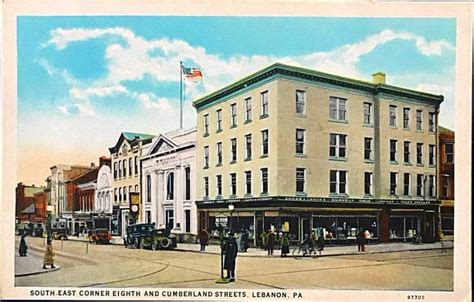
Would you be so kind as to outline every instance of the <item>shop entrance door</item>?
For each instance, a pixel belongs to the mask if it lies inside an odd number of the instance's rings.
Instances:
[[[304,240],[306,234],[310,235],[310,222],[308,217],[300,217],[299,232],[299,239],[300,243],[303,239]]]
[[[435,242],[435,212],[433,211],[428,211],[426,212],[425,225],[425,236],[423,241],[427,243],[430,243]]]

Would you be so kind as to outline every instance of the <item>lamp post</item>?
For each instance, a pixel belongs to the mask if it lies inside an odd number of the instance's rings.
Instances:
[[[47,239],[48,241],[51,240],[52,237],[51,232],[51,227],[52,213],[54,209],[54,207],[50,205],[48,205],[46,211],[47,209],[47,226],[46,224]]]

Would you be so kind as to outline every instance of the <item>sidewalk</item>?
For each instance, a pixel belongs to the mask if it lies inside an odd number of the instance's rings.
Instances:
[[[47,270],[42,268],[43,264],[43,258],[40,256],[33,253],[29,252],[27,257],[20,257],[16,252],[15,257],[15,277],[20,277],[33,275],[51,272],[59,270],[61,266],[55,265],[55,269],[51,269],[49,265]]]
[[[452,249],[454,245],[453,241],[440,241],[442,242],[430,243],[423,243],[419,244],[411,243],[373,243],[368,245],[368,252],[364,253],[357,253],[357,245],[341,246],[332,246],[326,245],[326,246],[320,257],[351,255],[358,255],[370,253],[384,253],[410,251]],[[173,251],[190,252],[200,253],[200,244],[179,243],[177,247]],[[267,251],[257,248],[249,248],[247,252],[243,253],[239,253],[239,257],[267,257]],[[220,249],[219,245],[208,245],[204,253],[211,254],[220,254]],[[122,246],[123,242],[122,238],[115,238],[110,244],[118,244]],[[89,240],[86,238],[69,237],[69,240],[78,241],[87,241]],[[274,256],[279,256],[281,251],[276,249],[274,251]],[[294,247],[290,247],[290,255],[293,248]]]

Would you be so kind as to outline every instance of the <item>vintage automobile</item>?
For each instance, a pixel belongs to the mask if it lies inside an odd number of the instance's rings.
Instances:
[[[107,230],[109,229],[102,228],[98,228],[94,230],[89,237],[89,242],[92,243],[99,244],[97,243],[102,243],[109,244],[112,238],[111,232]]]
[[[36,237],[43,237],[44,229],[44,228],[43,224],[39,223],[30,223],[21,225],[20,226],[18,230],[18,234],[21,235]]]
[[[51,229],[52,238],[56,240],[68,240],[68,234],[67,229],[61,228],[63,229]]]
[[[155,229],[155,224],[135,224],[127,227],[127,234],[124,239],[124,243],[125,247],[132,246],[143,249],[148,247],[153,250],[162,249],[168,249],[173,248],[177,246],[176,239],[176,235],[170,234],[169,230],[163,229]]]

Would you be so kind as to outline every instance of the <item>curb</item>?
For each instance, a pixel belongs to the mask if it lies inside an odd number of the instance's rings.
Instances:
[[[54,267],[56,268],[50,269],[43,269],[42,271],[38,271],[25,273],[15,274],[15,277],[22,277],[35,275],[47,273],[53,272],[58,270],[62,267],[58,266]]]

